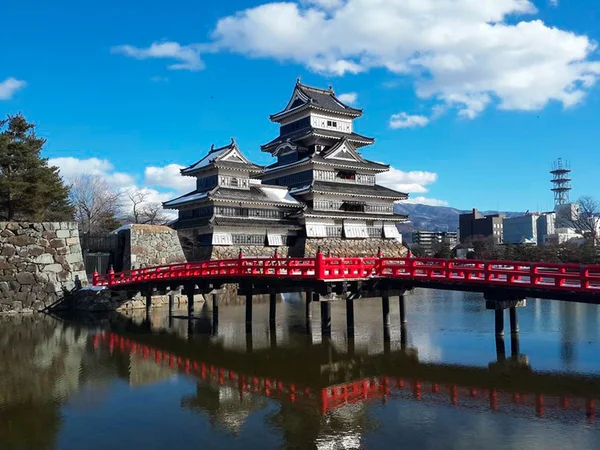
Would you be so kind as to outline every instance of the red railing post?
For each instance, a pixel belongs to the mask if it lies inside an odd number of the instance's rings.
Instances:
[[[580,271],[580,288],[584,290],[585,290],[589,289],[590,285],[588,278],[589,270],[587,266],[581,266]]]
[[[323,254],[321,251],[320,246],[317,250],[315,262],[315,271],[316,279],[321,280],[325,278],[325,263]]]
[[[378,258],[374,268],[374,275],[376,276],[380,276],[382,271],[383,262],[382,261],[383,257],[383,253],[381,249],[381,247],[378,248],[377,258]]]
[[[98,281],[99,275],[97,271],[98,270],[94,270],[94,271],[92,275],[92,284],[93,286],[97,286],[98,285]]]
[[[534,263],[530,263],[530,284],[533,286],[537,285],[537,277],[538,269],[536,264]]]
[[[114,284],[115,278],[115,272],[113,268],[112,269],[112,265],[108,272],[108,285],[110,286]]]

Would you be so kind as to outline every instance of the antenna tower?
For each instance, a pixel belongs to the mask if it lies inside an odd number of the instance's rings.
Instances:
[[[560,158],[553,162],[551,173],[553,177],[551,180],[552,186],[552,190],[554,194],[555,207],[569,203],[569,194],[571,190],[571,180],[570,176],[571,170],[568,161],[562,162],[564,161]]]

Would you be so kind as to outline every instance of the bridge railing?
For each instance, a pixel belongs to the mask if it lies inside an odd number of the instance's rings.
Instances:
[[[130,270],[118,273],[111,270],[108,274],[101,275],[94,273],[93,286],[116,286],[161,281],[173,281],[204,278],[233,278],[240,277],[332,280],[353,279],[364,279],[373,277],[452,283],[480,284],[499,286],[600,293],[600,265],[590,265],[502,261],[492,261],[457,259],[450,260],[434,258],[389,258],[381,256],[373,257],[331,257],[318,253],[315,258],[246,258],[241,255],[234,259],[194,262]]]

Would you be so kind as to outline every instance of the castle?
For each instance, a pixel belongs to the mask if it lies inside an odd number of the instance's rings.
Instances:
[[[332,88],[325,90],[304,85],[298,81],[284,110],[270,116],[271,121],[280,125],[280,136],[261,146],[261,151],[270,153],[278,161],[266,167],[257,166],[246,158],[233,139],[228,145],[217,148],[213,146],[203,158],[180,171],[182,175],[196,177],[196,190],[164,203],[164,208],[178,210],[178,218],[173,226],[177,229],[189,260],[218,259],[237,256],[239,251],[249,256],[271,256],[275,251],[282,256],[312,256],[319,246],[334,255],[349,256],[375,255],[379,247],[389,256],[403,256],[406,252],[396,225],[408,220],[407,216],[394,215],[393,203],[407,199],[408,195],[376,184],[376,174],[389,171],[389,165],[365,159],[358,150],[374,144],[374,139],[355,132],[354,120],[362,117],[362,110],[350,107],[339,100]]]

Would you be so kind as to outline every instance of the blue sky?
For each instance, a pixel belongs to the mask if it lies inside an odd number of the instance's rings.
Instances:
[[[600,197],[597,179],[600,166],[600,56],[595,42],[600,39],[600,4],[595,0],[301,0],[275,4],[262,1],[195,2],[174,0],[168,4],[152,0],[139,4],[109,0],[98,4],[77,1],[47,2],[9,2],[2,6],[3,24],[0,35],[5,44],[0,69],[0,115],[22,111],[48,141],[45,152],[69,179],[81,172],[97,173],[117,185],[148,189],[154,200],[164,200],[191,187],[191,183],[176,176],[178,167],[200,159],[212,144],[226,144],[233,135],[247,157],[265,165],[273,161],[258,148],[276,136],[278,129],[267,117],[285,107],[298,75],[306,84],[333,88],[366,112],[356,125],[357,132],[377,138],[375,145],[363,151],[367,158],[390,163],[395,170],[381,180],[388,185],[409,191],[419,201],[468,209],[536,210],[552,208],[548,169],[557,156],[569,160],[573,169],[573,199],[585,194]]]

